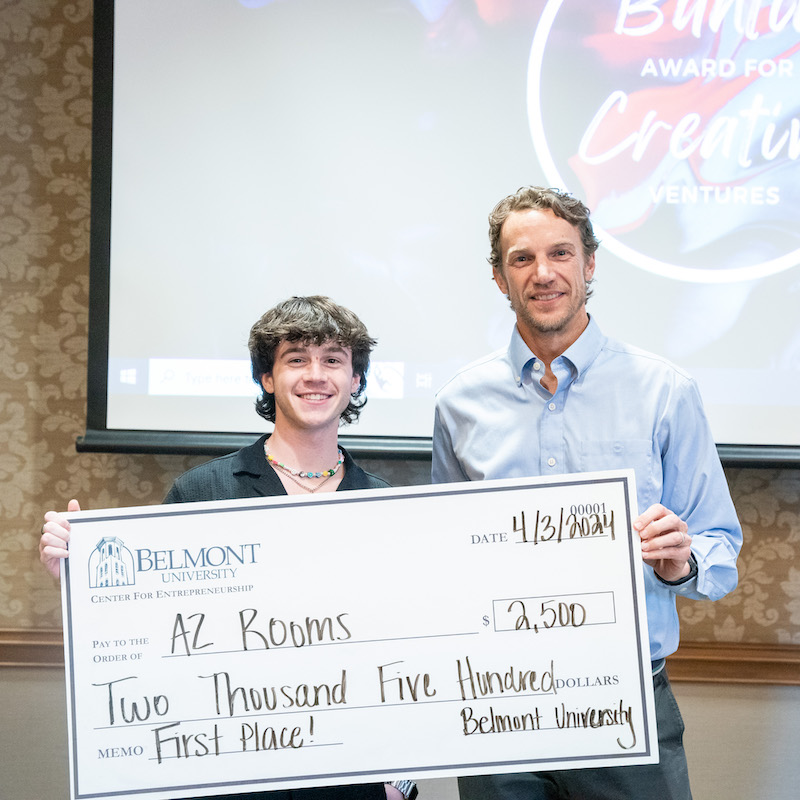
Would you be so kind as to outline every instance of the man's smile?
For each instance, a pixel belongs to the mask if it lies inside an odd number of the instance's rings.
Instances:
[[[547,293],[533,294],[533,299],[536,301],[548,301],[556,299],[564,294],[562,292],[549,292]]]

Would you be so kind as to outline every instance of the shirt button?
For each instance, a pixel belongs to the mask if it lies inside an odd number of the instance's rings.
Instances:
[[[541,370],[541,363],[537,361],[533,365],[533,370],[538,372],[539,371]]]
[[[556,404],[552,402],[548,405],[549,410],[553,411],[556,410]]]
[[[556,462],[555,458],[551,457],[552,458],[549,458],[547,462],[550,467],[551,467],[555,466]]]

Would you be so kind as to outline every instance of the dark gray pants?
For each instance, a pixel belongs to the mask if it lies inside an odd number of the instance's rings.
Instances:
[[[649,765],[552,771],[548,772],[481,776],[458,778],[460,800],[691,800],[687,763],[683,746],[684,724],[666,674],[666,669],[662,669],[653,679],[660,759],[659,764]]]

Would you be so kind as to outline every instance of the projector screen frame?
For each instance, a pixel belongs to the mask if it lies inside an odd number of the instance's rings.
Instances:
[[[257,430],[239,433],[108,429],[107,425],[108,349],[110,294],[110,267],[114,46],[114,1],[106,0],[94,6],[94,34],[90,262],[89,315],[86,432],[76,440],[76,451],[81,452],[138,454],[223,455],[251,443],[259,434]],[[342,441],[354,456],[411,460],[430,460],[432,444],[431,437],[349,436],[343,432]],[[754,467],[800,467],[800,447],[792,446],[718,443],[717,448],[722,462],[727,466]]]

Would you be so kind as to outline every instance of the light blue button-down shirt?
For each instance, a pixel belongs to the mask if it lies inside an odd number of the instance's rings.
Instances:
[[[694,379],[665,359],[605,337],[591,318],[585,331],[567,351],[551,363],[559,385],[552,395],[540,385],[545,366],[528,348],[515,327],[507,350],[497,352],[462,369],[437,394],[433,447],[432,479],[435,483],[534,476],[626,468],[635,470],[639,513],[659,502],[687,523],[698,568],[697,577],[675,587],[659,582],[650,566],[644,564],[644,572],[651,657],[654,662],[676,651],[680,639],[675,594],[714,601],[734,589],[737,582],[736,561],[743,537]]]

